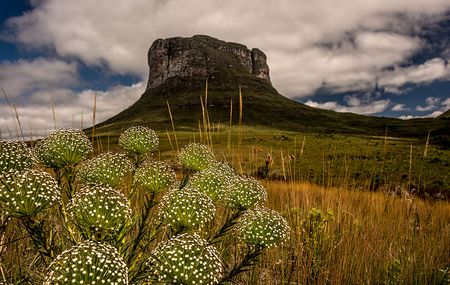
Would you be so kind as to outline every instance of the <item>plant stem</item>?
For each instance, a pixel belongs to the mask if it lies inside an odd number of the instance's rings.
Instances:
[[[32,240],[35,247],[38,251],[42,259],[46,265],[45,257],[54,258],[54,251],[52,247],[48,242],[43,229],[44,225],[44,221],[39,222],[30,217],[21,217],[20,219],[24,227]]]
[[[236,276],[243,272],[247,271],[258,262],[258,259],[262,252],[263,248],[260,247],[252,248],[249,247],[247,252],[243,259],[239,263],[235,264],[228,274],[223,277],[222,278],[219,283],[220,284],[225,284],[232,281]]]
[[[227,234],[236,223],[238,218],[246,211],[244,210],[238,210],[232,214],[230,218],[229,214],[226,221],[222,226],[216,233],[214,236],[210,236],[208,240],[210,244],[214,244],[220,241],[220,238]]]

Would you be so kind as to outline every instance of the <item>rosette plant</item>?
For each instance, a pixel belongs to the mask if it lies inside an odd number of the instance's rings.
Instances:
[[[127,267],[116,248],[110,245],[93,241],[86,241],[69,248],[61,253],[50,265],[44,284],[45,285],[70,284],[91,284],[128,285]]]
[[[207,146],[202,144],[194,143],[190,143],[181,149],[178,155],[179,161],[183,168],[187,171],[193,171],[193,172],[202,170],[207,168],[216,162],[213,151]]]
[[[26,144],[20,141],[11,141],[0,139],[0,175],[7,172],[12,171],[18,171],[23,170],[27,168],[31,168],[36,164],[36,160],[31,151]]]
[[[176,179],[176,175],[174,171],[166,162],[147,160],[137,169],[134,178],[134,183],[150,193],[154,193],[155,194],[163,191],[170,187],[174,183]]]
[[[120,192],[110,187],[94,185],[85,187],[75,195],[73,199],[68,205],[67,210],[72,221],[83,235],[90,239],[94,235],[99,238],[114,236],[126,226],[131,220],[131,211],[127,198]]]
[[[61,129],[55,131],[36,144],[35,151],[38,158],[41,162],[50,167],[56,169],[69,165],[73,165],[78,163],[86,157],[86,155],[92,152],[92,145],[87,136],[81,130],[71,129]]]
[[[192,188],[186,187],[182,189],[171,189],[160,201],[158,209],[158,215],[163,222],[169,225],[178,232],[205,224],[205,223],[214,219],[216,209],[211,199],[207,195]]]
[[[231,191],[229,191],[227,199],[229,207],[234,209],[241,210],[246,210],[266,201],[267,197],[266,191],[260,182],[254,178],[250,177],[245,177],[240,176],[232,180],[231,187]]]
[[[195,189],[209,196],[214,203],[225,200],[225,199],[229,193],[232,181],[236,175],[231,175],[225,171],[224,171],[215,165],[213,165],[192,175],[189,180],[187,186]]]
[[[184,234],[174,237],[169,240],[158,245],[148,260],[149,273],[147,279],[151,282],[155,281],[159,284],[218,284],[223,274],[223,268],[219,253],[214,246],[209,245],[207,241],[202,239],[196,234]]]
[[[78,181],[84,184],[95,184],[109,186],[115,188],[123,181],[126,176],[132,172],[134,166],[124,154],[110,153],[104,153],[82,163],[78,171],[77,176]]]
[[[159,139],[156,133],[151,129],[147,127],[143,126],[132,126],[126,130],[120,135],[119,140],[119,145],[123,147],[135,160],[135,166],[139,166],[143,161],[146,155],[147,155],[152,151],[158,148],[159,143]]]

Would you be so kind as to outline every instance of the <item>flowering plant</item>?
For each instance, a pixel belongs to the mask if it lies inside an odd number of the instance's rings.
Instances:
[[[0,140],[0,174],[10,171],[19,170],[19,171],[27,168],[31,168],[35,164],[36,160],[29,149],[26,144],[20,141],[16,141]]]
[[[132,126],[126,130],[120,135],[119,140],[119,145],[120,145],[131,154],[137,154],[139,155],[148,153],[153,150],[157,148],[159,144],[159,139],[155,132],[151,129],[143,126]]]

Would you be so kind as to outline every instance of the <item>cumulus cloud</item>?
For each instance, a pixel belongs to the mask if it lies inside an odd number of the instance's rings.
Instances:
[[[441,98],[433,97],[427,97],[425,101],[425,106],[416,106],[416,110],[422,112],[432,112],[427,114],[421,115],[405,115],[398,117],[401,119],[405,119],[426,118],[434,118],[440,115],[446,111],[450,109],[450,97],[445,99],[446,100],[441,100]]]
[[[399,65],[424,46],[422,40],[414,36],[421,28],[441,19],[450,8],[449,0],[400,0],[396,1],[386,0],[361,1],[357,0],[336,0],[330,5],[330,0],[287,0],[282,2],[249,0],[245,1],[232,0],[228,1],[174,0],[169,1],[149,0],[133,0],[113,3],[107,0],[92,1],[88,0],[48,0],[33,2],[37,5],[33,11],[7,21],[10,32],[6,37],[29,48],[52,48],[62,57],[76,57],[88,64],[107,66],[117,73],[133,73],[145,77],[147,70],[145,56],[150,43],[157,38],[206,34],[226,40],[240,42],[252,47],[257,47],[266,52],[271,69],[274,86],[289,97],[307,96],[323,85],[335,92],[366,90],[371,88],[380,75],[389,87],[409,81],[401,77],[399,73],[407,73],[406,77],[417,79],[420,72],[426,73],[429,79],[443,74],[436,70],[435,74],[426,68],[436,69],[443,63],[431,62],[425,66],[401,70],[395,70],[396,80],[385,78],[383,71],[388,67]],[[414,68],[422,70],[415,73]]]
[[[416,106],[416,110],[422,112],[427,111],[431,111],[436,109],[440,104],[441,98],[435,97],[427,97],[425,101],[426,105],[424,106]]]
[[[70,63],[60,60],[55,59],[35,58],[37,59],[30,60],[6,61],[0,62],[0,87],[4,89],[10,97],[16,97],[32,91],[41,90],[47,90],[56,86],[66,86],[76,83],[77,79],[77,69],[76,64]]]
[[[92,126],[93,120],[93,114],[94,96],[96,96],[96,123],[106,120],[119,112],[136,101],[143,92],[145,88],[145,84],[141,82],[130,86],[115,86],[106,91],[86,90],[79,92],[75,92],[68,89],[54,89],[50,91],[39,91],[30,95],[28,103],[15,106],[19,117],[20,127],[15,117],[14,107],[4,104],[0,104],[0,133],[2,138],[15,138],[21,136],[20,128],[26,138],[44,136],[56,128],[63,128],[67,127],[84,128]]]

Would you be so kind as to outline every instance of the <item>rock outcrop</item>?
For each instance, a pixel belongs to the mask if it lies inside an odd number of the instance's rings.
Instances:
[[[184,38],[178,37],[156,40],[151,46],[148,53],[149,77],[147,86],[147,90],[155,88],[171,79],[178,78],[177,85],[181,79],[188,83],[190,81],[220,78],[222,82],[244,77],[254,77],[262,80],[270,84],[269,68],[266,62],[266,55],[260,50],[255,48],[251,50],[244,45],[222,41],[208,36],[199,35],[189,38]]]

